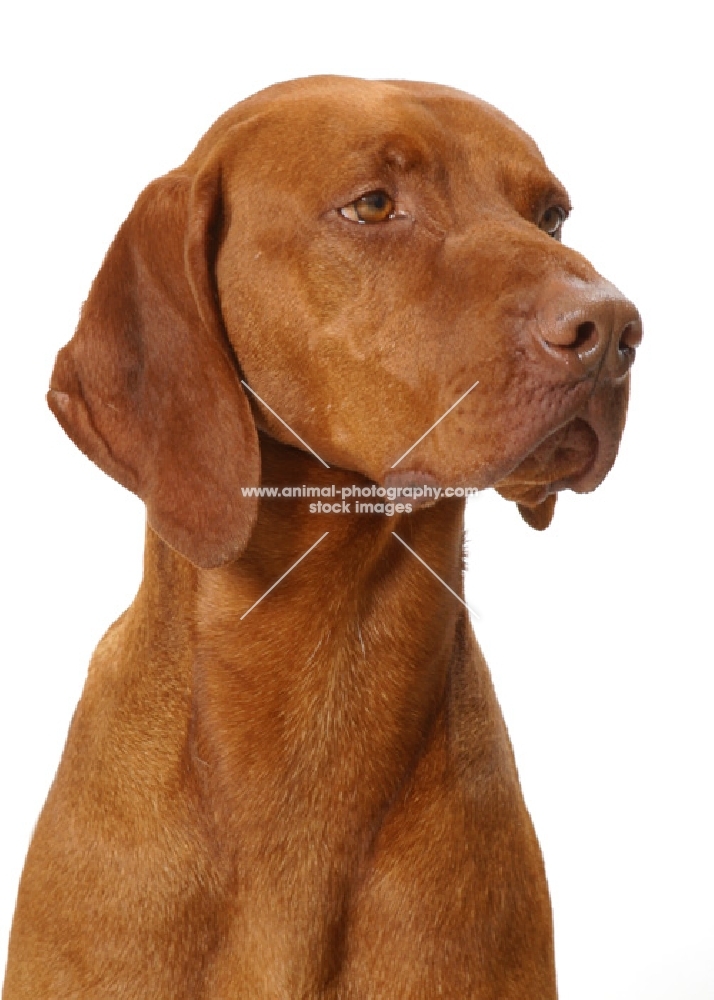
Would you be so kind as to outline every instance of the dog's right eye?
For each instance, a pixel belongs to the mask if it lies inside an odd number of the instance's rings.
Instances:
[[[382,222],[394,217],[395,203],[387,192],[383,190],[377,190],[368,193],[339,209],[340,214],[351,221],[363,224],[376,223]]]
[[[565,209],[556,205],[547,209],[543,215],[539,223],[539,228],[560,242],[562,236],[562,227],[567,217],[567,213]]]

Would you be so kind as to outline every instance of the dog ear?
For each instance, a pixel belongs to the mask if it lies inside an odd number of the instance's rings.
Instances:
[[[558,495],[554,493],[547,496],[545,500],[540,503],[533,505],[527,505],[523,503],[518,503],[518,510],[525,521],[533,528],[539,531],[545,530],[550,524],[553,517],[557,496]]]
[[[243,497],[241,487],[259,485],[260,459],[257,434],[246,395],[242,389],[219,310],[212,268],[223,219],[219,163],[194,178],[178,170],[155,181],[144,190],[109,250],[84,305],[74,338],[58,353],[47,401],[65,431],[80,449],[102,469],[145,501],[149,525],[173,548],[200,567],[214,567],[238,556],[247,543],[257,514],[257,499]]]

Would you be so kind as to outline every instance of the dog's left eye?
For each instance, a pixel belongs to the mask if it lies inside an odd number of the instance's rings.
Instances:
[[[347,205],[339,209],[340,214],[351,221],[365,224],[382,222],[394,217],[395,204],[393,200],[385,190],[376,190],[366,194]]]
[[[567,215],[566,211],[560,206],[552,206],[545,211],[539,223],[539,228],[555,239],[560,240],[562,236],[562,227]]]

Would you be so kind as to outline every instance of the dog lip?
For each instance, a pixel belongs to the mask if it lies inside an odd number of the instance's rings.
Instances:
[[[599,436],[589,421],[579,414],[574,416],[541,440],[505,478],[494,485],[504,496],[530,505],[542,503],[548,495],[567,489],[577,488],[581,481],[586,481],[597,461],[599,450]]]
[[[581,473],[561,480],[554,484],[553,489],[560,491],[568,489],[579,494],[589,493],[596,489],[602,482],[612,466],[612,461],[604,460],[599,435],[597,452],[593,459]]]
[[[590,398],[581,418],[590,428],[597,442],[597,448],[592,462],[576,476],[568,477],[562,486],[579,494],[591,492],[600,485],[614,464],[620,445],[626,410],[626,395],[624,405],[613,407],[610,396],[611,388],[607,391],[595,391]]]
[[[581,493],[591,492],[601,482],[603,477],[598,477],[596,481],[592,474],[598,463],[597,458],[600,451],[599,438],[596,452],[581,472],[571,476],[565,477],[552,483],[546,493],[559,492],[569,489],[574,492]]]

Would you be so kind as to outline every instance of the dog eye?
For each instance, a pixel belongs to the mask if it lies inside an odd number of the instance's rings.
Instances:
[[[378,190],[367,193],[353,202],[339,209],[340,214],[351,221],[361,223],[377,223],[385,221],[394,215],[395,204],[393,200],[385,190]]]
[[[562,227],[567,215],[566,211],[560,206],[552,206],[546,210],[539,223],[539,228],[555,239],[560,240],[562,235]]]

